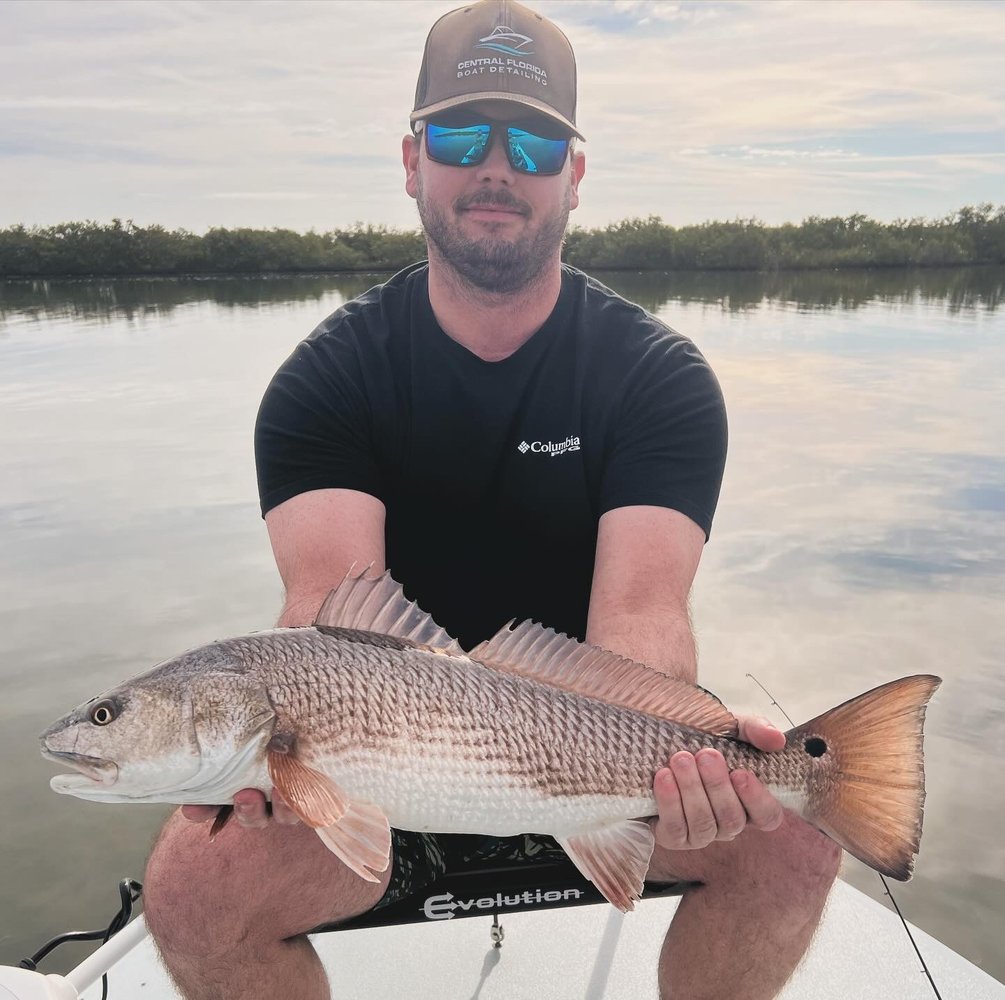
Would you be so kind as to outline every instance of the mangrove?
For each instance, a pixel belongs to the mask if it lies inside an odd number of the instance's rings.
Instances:
[[[725,270],[771,271],[809,269],[916,267],[1005,264],[1005,205],[969,205],[939,219],[912,218],[883,223],[859,214],[842,217],[812,216],[797,224],[770,225],[753,218],[673,227],[656,215],[629,219],[598,228],[571,227],[565,241],[564,260],[583,269],[654,271]],[[392,271],[425,257],[422,232],[359,223],[348,228],[300,233],[290,229],[211,228],[204,234],[114,219],[109,223],[82,221],[46,226],[15,225],[0,229],[0,278],[74,276],[119,276]]]

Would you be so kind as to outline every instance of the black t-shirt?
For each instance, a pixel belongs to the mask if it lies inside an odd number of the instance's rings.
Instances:
[[[726,417],[719,385],[693,342],[581,272],[563,266],[561,294],[549,319],[517,352],[499,362],[485,362],[442,332],[429,305],[426,264],[408,268],[332,313],[288,358],[267,388],[258,417],[255,440],[262,514],[299,493],[324,488],[351,488],[377,497],[386,507],[386,564],[408,593],[466,648],[492,635],[507,620],[531,618],[581,639],[585,633],[598,521],[604,512],[627,505],[657,505],[681,511],[709,533],[719,491],[726,451]]]

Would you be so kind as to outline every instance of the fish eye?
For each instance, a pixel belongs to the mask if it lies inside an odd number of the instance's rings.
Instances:
[[[111,701],[105,700],[92,707],[89,714],[90,721],[94,724],[100,726],[108,725],[116,716],[115,706]]]

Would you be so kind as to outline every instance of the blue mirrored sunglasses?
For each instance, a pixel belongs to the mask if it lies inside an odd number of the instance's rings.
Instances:
[[[501,134],[508,161],[515,171],[532,175],[556,175],[564,169],[570,143],[569,137],[557,138],[538,134],[517,123],[484,122],[468,124],[441,124],[431,121],[424,125],[426,148],[429,158],[439,163],[454,166],[473,166],[482,163],[488,154],[493,134]]]

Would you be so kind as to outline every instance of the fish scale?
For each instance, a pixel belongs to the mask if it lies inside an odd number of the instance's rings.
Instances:
[[[526,679],[472,667],[424,651],[387,649],[340,640],[314,629],[304,629],[291,636],[264,633],[259,643],[245,641],[234,650],[267,687],[271,702],[299,729],[309,729],[311,748],[321,748],[325,762],[337,770],[340,749],[364,746],[392,772],[397,759],[428,743],[428,718],[433,712],[447,720],[440,739],[449,741],[449,750],[471,764],[470,776],[521,780],[550,796],[600,796],[646,802],[650,812],[656,808],[651,792],[653,776],[676,751],[720,750],[731,769],[751,769],[770,785],[799,789],[805,785],[810,759],[798,753],[765,754],[749,746],[563,691],[547,690]],[[476,829],[492,835],[503,831],[490,828],[491,817],[471,817]],[[404,794],[411,781],[386,782],[387,795]],[[314,718],[321,697],[339,713]],[[455,819],[445,809],[438,829],[446,829]],[[328,718],[339,718],[337,728],[322,724]],[[385,801],[386,807],[398,813],[395,802]],[[614,802],[610,811],[617,814],[621,802]],[[492,728],[484,724],[489,717],[497,722]],[[507,833],[512,806],[507,804]]]

